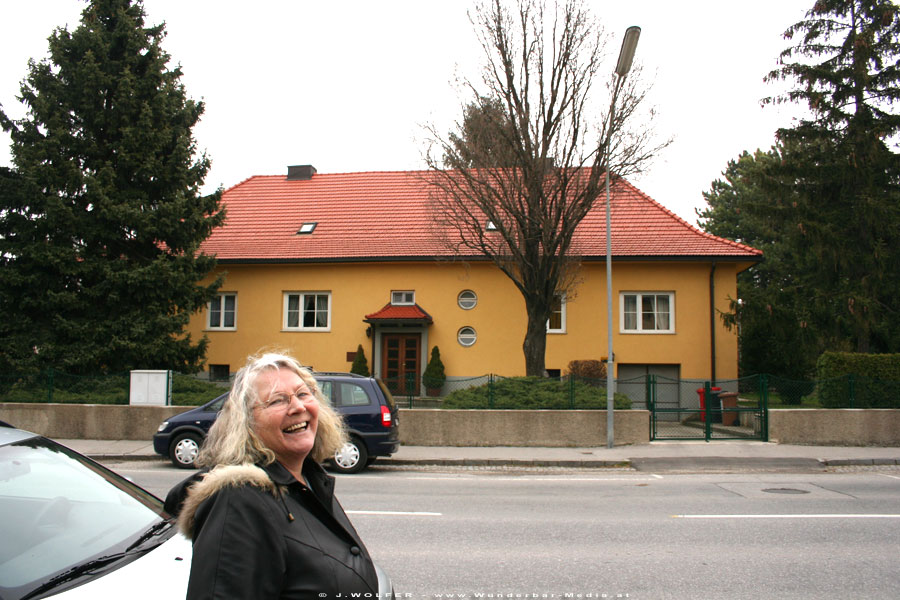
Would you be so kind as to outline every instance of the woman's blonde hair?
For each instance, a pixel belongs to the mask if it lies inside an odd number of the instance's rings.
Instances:
[[[280,353],[267,353],[249,357],[247,363],[235,376],[231,391],[205,441],[197,461],[199,466],[211,467],[222,464],[234,465],[260,463],[268,464],[276,460],[273,451],[264,445],[254,431],[253,407],[260,401],[256,384],[258,378],[262,373],[282,369],[290,370],[299,376],[319,401],[317,434],[310,456],[319,463],[330,457],[348,441],[342,417],[334,411],[329,402],[324,396],[310,371],[289,355]]]

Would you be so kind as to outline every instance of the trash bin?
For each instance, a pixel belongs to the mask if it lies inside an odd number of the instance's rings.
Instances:
[[[738,416],[738,412],[735,410],[729,411],[728,409],[738,409],[738,394],[734,392],[722,392],[718,395],[722,411],[722,424],[726,426],[732,426],[737,424]]]
[[[721,391],[721,387],[710,387],[710,411],[711,423],[721,423],[721,403],[717,394]],[[705,422],[707,411],[706,407],[705,388],[698,388],[697,392],[699,396],[701,412],[701,422]]]

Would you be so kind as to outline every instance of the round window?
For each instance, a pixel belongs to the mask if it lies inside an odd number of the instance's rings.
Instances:
[[[475,307],[477,303],[477,297],[474,291],[468,290],[463,290],[458,296],[458,303],[459,307],[465,310],[469,310]]]
[[[472,346],[476,342],[477,336],[476,331],[471,327],[462,327],[458,332],[458,342],[462,345],[467,347]]]

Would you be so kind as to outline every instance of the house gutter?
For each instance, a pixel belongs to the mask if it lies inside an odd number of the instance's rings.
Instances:
[[[711,367],[710,374],[712,385],[716,386],[716,340],[715,297],[715,275],[717,264],[715,260],[712,260],[709,279],[710,331],[710,355]]]

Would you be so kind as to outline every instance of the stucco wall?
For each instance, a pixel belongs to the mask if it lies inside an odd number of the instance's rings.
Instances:
[[[475,377],[492,373],[504,376],[524,375],[525,369],[522,345],[527,325],[524,301],[513,283],[490,263],[426,262],[301,265],[226,265],[219,268],[226,276],[221,292],[238,294],[235,331],[206,331],[206,310],[192,317],[188,330],[194,338],[209,337],[208,364],[228,364],[232,373],[242,366],[247,356],[265,347],[289,350],[301,361],[320,370],[347,371],[351,366],[346,357],[362,344],[371,370],[380,373],[378,336],[366,337],[365,315],[379,311],[390,299],[391,290],[415,290],[415,301],[433,317],[434,323],[424,328],[405,328],[407,332],[422,331],[422,370],[433,346],[439,346],[448,376]],[[709,262],[616,262],[613,268],[614,309],[614,346],[619,364],[679,364],[682,378],[709,378],[711,373],[709,299]],[[581,267],[577,289],[567,298],[565,332],[547,335],[546,368],[565,371],[570,360],[601,359],[606,356],[606,276],[603,262],[585,262]],[[632,334],[620,332],[619,293],[627,291],[674,292],[675,334]],[[319,332],[283,331],[283,292],[331,292],[331,329]],[[725,328],[720,318],[716,318],[716,372],[719,379],[732,379],[737,377],[737,334]],[[716,309],[728,311],[728,298],[735,295],[737,265],[724,262],[716,267]],[[456,340],[460,327],[473,327],[478,335],[475,345],[463,348]],[[465,311],[456,304],[459,292],[472,289],[478,298],[476,307]]]

